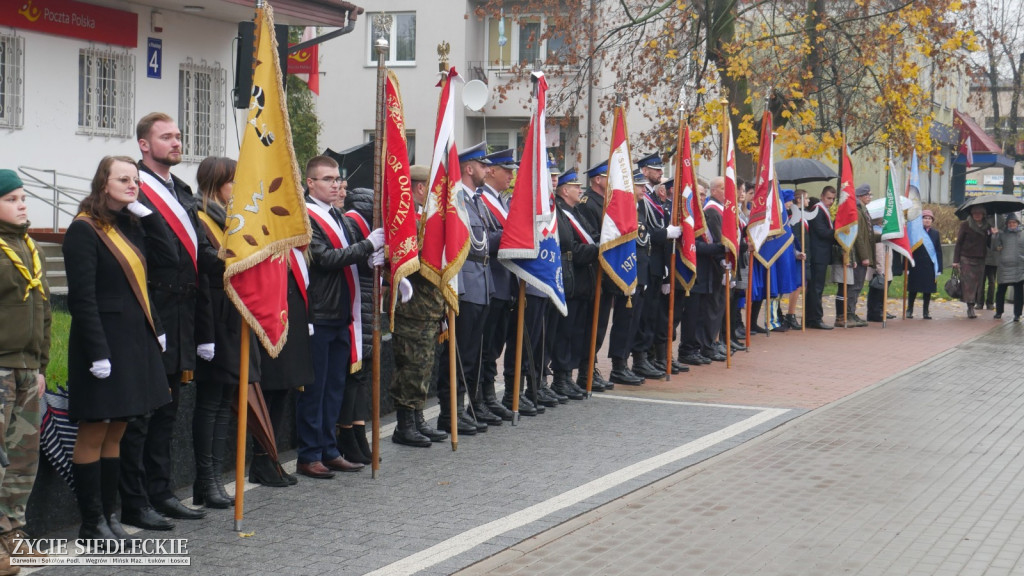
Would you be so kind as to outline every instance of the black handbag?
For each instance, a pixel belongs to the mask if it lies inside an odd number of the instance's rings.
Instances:
[[[944,283],[944,289],[950,298],[958,299],[962,297],[963,291],[962,283],[959,270],[954,267],[950,278]]]
[[[874,289],[881,290],[885,290],[885,280],[883,275],[875,273],[877,274],[873,275],[869,284],[869,288]]]

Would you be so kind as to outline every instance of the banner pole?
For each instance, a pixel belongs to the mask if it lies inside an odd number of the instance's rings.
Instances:
[[[586,392],[588,398],[592,397],[592,391],[594,371],[596,356],[596,345],[602,284],[603,270],[600,264],[597,264],[595,295],[592,311],[590,340],[589,345],[588,362],[586,372],[587,376],[586,381]]]
[[[250,345],[250,328],[246,320],[241,323],[239,382],[237,420],[235,489],[235,504],[234,529],[237,533],[242,531],[242,523],[244,512],[246,439],[248,408],[248,388]]]
[[[885,262],[883,272],[883,282],[884,288],[883,293],[882,328],[885,328],[887,323],[886,318],[888,314],[888,292],[889,286],[888,271],[890,267],[891,249],[888,245],[885,248]]]
[[[456,351],[455,313],[453,309],[448,307],[448,321],[449,369],[449,405],[451,444],[453,452],[457,450],[458,445],[457,408],[457,370]]]
[[[746,291],[745,304],[746,325],[745,330],[745,347],[750,348],[751,328],[751,324],[752,320],[757,320],[752,318],[752,280],[754,261],[754,252],[752,249],[748,251],[748,279]]]
[[[848,322],[847,303],[848,292],[847,289],[847,268],[849,260],[849,252],[844,250],[843,263],[843,273],[842,277],[843,283],[843,320],[844,328],[849,328]],[[837,317],[838,319],[838,312]]]
[[[519,400],[521,391],[523,340],[523,331],[525,315],[525,296],[526,288],[525,281],[520,279],[518,295],[515,356],[515,364],[514,373],[512,406],[513,416],[511,423],[514,426],[518,425],[519,419]]]
[[[803,305],[801,311],[801,331],[806,332],[806,315],[807,297],[806,274],[806,265],[807,253],[805,215],[803,205],[805,204],[801,198],[800,202],[801,220],[800,224],[801,232],[801,250],[804,256],[801,262],[801,294]],[[807,197],[805,192],[803,198]]]
[[[774,303],[771,294],[771,266],[765,266],[766,276],[765,311],[765,334],[766,338],[770,338],[770,335],[773,330],[771,326],[771,320],[772,310]]]

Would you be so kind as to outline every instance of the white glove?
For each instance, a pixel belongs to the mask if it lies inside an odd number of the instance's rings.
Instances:
[[[720,261],[720,264],[724,270],[732,270],[732,263],[724,259]]]
[[[137,201],[132,202],[127,205],[127,209],[133,214],[138,217],[141,218],[147,217],[153,213],[151,209],[150,209],[140,202],[136,200]]]
[[[314,333],[314,325],[311,323],[309,323],[308,326],[308,333],[311,337]]]
[[[385,241],[384,232],[382,228],[379,228],[374,230],[369,234],[367,238],[372,244],[375,251],[380,249],[384,245]]]
[[[90,368],[90,371],[95,378],[104,379],[109,377],[111,373],[111,364],[109,359],[101,359],[93,362]]]
[[[661,293],[665,295],[669,295],[671,291],[671,285],[669,284],[663,284],[661,287]]]
[[[166,334],[160,334],[158,337],[158,341],[160,345],[161,349],[162,352],[166,352],[166,340],[167,342]]]
[[[402,278],[399,285],[400,299],[403,304],[409,301],[413,295],[414,290],[412,285],[410,281],[406,278]]]
[[[197,346],[197,355],[202,359],[206,361],[210,361],[214,358],[215,352],[215,343],[205,343]]]
[[[680,226],[672,225],[668,225],[666,228],[666,237],[669,239],[677,239],[681,237],[682,230]]]
[[[383,249],[379,249],[374,251],[368,259],[368,263],[371,268],[380,267],[384,266],[385,261]]]

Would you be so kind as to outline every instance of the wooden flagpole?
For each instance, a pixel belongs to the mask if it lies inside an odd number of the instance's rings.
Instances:
[[[375,49],[378,55],[376,117],[374,152],[374,175],[373,212],[372,217],[374,230],[383,226],[381,210],[384,173],[385,131],[386,97],[385,88],[387,72],[384,60],[389,51],[388,37],[393,17],[386,14],[379,14],[374,17],[374,24],[383,33],[375,42]],[[376,479],[379,468],[380,444],[380,389],[381,307],[382,299],[381,282],[383,266],[374,266],[374,275],[372,291],[373,313],[372,342],[371,408],[372,424],[372,447],[371,464],[372,478]],[[352,346],[361,346],[361,343],[353,342]]]
[[[888,291],[889,287],[888,272],[890,267],[891,249],[888,245],[885,248],[885,266],[883,270],[883,281],[884,289],[883,294],[882,327],[885,328],[887,323],[886,320],[888,305]]]
[[[246,437],[248,409],[248,388],[250,345],[250,327],[244,319],[241,323],[240,375],[239,380],[236,450],[236,465],[235,476],[236,480],[235,501],[234,530],[238,532],[242,531],[242,523],[244,512]]]
[[[849,261],[849,251],[845,250],[843,257],[843,318],[844,328],[849,328],[848,322],[847,303],[848,294],[847,287],[847,268]],[[837,314],[837,321],[838,319],[838,312]]]
[[[752,317],[752,280],[754,261],[754,250],[748,250],[748,278],[745,302],[746,325],[745,334],[745,346],[749,348],[751,335],[751,324],[752,320],[757,320]]]
[[[447,313],[448,332],[449,390],[449,402],[450,430],[452,451],[457,451],[458,444],[457,409],[457,372],[455,318],[456,318],[455,311],[449,307]]]
[[[597,266],[595,291],[595,295],[592,312],[591,328],[587,369],[586,388],[586,393],[588,398],[592,396],[592,389],[595,363],[596,359],[596,344],[599,319],[599,313],[601,294],[601,288],[603,276],[603,270],[599,262]],[[513,402],[517,405],[518,400],[514,398]],[[600,236],[598,236],[598,244],[600,244]]]
[[[727,267],[725,273],[725,332],[726,364],[727,368],[731,368],[731,341],[729,328],[731,321],[731,269]],[[728,152],[728,145],[731,134],[726,133],[729,124],[728,119],[729,109],[727,99],[722,99],[721,102],[723,108],[722,125],[721,129],[722,137],[722,176],[727,178]],[[728,264],[728,255],[726,255],[726,261]]]
[[[667,328],[666,374],[665,379],[670,381],[672,373],[672,351],[674,339],[674,322],[676,283],[676,259],[680,238],[671,240],[672,251],[670,256],[669,273],[669,290]],[[684,108],[685,87],[680,89],[679,125],[676,152],[675,172],[676,176],[672,194],[670,223],[674,226],[679,226],[680,216],[679,206],[682,199],[680,192],[682,180],[682,170],[686,169],[682,166],[683,150],[684,120],[683,116]]]
[[[526,288],[525,281],[520,279],[519,283],[516,332],[515,362],[513,386],[513,394],[512,405],[513,417],[511,424],[514,426],[518,425],[519,419],[519,400],[521,391],[522,365],[523,331],[526,305],[525,296]],[[588,390],[590,384],[588,380]]]
[[[806,274],[807,245],[806,242],[806,227],[804,207],[806,195],[806,192],[799,201],[799,207],[801,215],[800,227],[801,231],[801,250],[803,253],[803,258],[801,261],[801,294],[803,302],[801,313],[801,331],[806,332],[806,315],[807,297]]]
[[[766,272],[766,278],[765,309],[765,336],[769,338],[772,331],[771,322],[772,309],[774,304],[771,294],[771,266],[765,266]]]

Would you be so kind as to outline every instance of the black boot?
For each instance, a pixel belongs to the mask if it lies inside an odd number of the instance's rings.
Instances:
[[[505,421],[511,421],[513,416],[512,412],[499,401],[496,396],[495,386],[493,381],[487,382],[486,381],[479,384],[484,404],[490,412]]]
[[[525,397],[525,395],[520,394],[519,405],[519,414],[523,416],[528,416],[530,417],[538,415],[539,411],[535,405]],[[502,403],[511,413],[513,405],[513,391],[511,385],[506,385]],[[511,380],[508,378],[507,382]]]
[[[355,440],[365,460],[367,460],[366,464],[370,464],[372,460],[372,449],[367,441],[365,424],[353,424],[352,428]],[[378,455],[378,463],[383,462],[382,458]]]
[[[576,386],[584,393],[586,393],[587,375],[586,367],[583,367],[578,370],[576,381]],[[599,378],[597,371],[595,370],[591,380],[591,392],[603,392],[607,389]]]
[[[446,433],[435,429],[426,422],[424,415],[423,410],[414,410],[413,413],[415,425],[419,433],[431,440],[433,442],[445,442],[450,436]]]
[[[662,346],[657,346],[654,351],[652,361],[650,353],[648,358],[651,365],[655,367],[662,375],[666,374],[668,367],[667,349]]]
[[[357,442],[356,436],[353,427],[348,427],[336,426],[336,444],[339,451],[344,458],[349,461],[366,465],[371,464],[371,459],[364,456]]]
[[[230,412],[226,411],[218,417],[218,421],[214,429],[214,439],[212,450],[211,468],[214,482],[213,484],[222,499],[228,502],[230,507],[236,503],[234,497],[227,493],[222,480],[223,462],[225,461],[230,425]]]
[[[930,319],[932,318],[929,313],[930,298],[930,294],[925,294],[923,298],[922,307],[922,319]]]
[[[595,364],[593,371],[593,380],[600,383],[604,388],[606,390],[610,390],[614,389],[614,384],[610,380],[603,377],[603,374]]]
[[[573,400],[582,400],[585,396],[579,392],[573,384],[571,378],[571,373],[565,372],[555,372],[552,384],[552,390],[557,393],[567,397]]]
[[[645,352],[633,352],[633,365],[631,369],[633,373],[644,378],[661,378],[665,375],[665,371],[659,371],[647,361],[646,354]]]
[[[477,434],[476,421],[468,421],[464,412],[461,399],[457,402],[456,423],[458,434],[465,436],[472,436]],[[447,396],[445,397],[437,420],[436,429],[451,433],[451,418]]]
[[[84,464],[72,463],[72,470],[75,482],[76,494],[82,522],[78,535],[79,540],[115,540],[119,537],[111,531],[104,513],[102,502],[102,466],[100,461]],[[113,483],[116,491],[117,484]]]
[[[643,378],[628,370],[625,358],[612,358],[612,370],[610,374],[609,379],[612,383],[635,386],[640,385],[644,382]]]
[[[118,490],[120,479],[120,458],[100,458],[101,474],[101,497],[103,513],[111,532],[119,539],[132,540],[131,536],[124,529],[117,516],[117,506]]]
[[[482,422],[490,426],[500,426],[503,421],[502,417],[492,412],[482,399],[474,402],[473,405],[473,410],[477,421]]]
[[[266,453],[260,453],[254,450],[253,456],[249,471],[249,482],[256,483],[270,487],[286,487],[292,484],[282,475],[276,462]]]
[[[416,447],[431,447],[431,439],[418,432],[414,418],[413,411],[406,408],[397,408],[397,424],[392,437],[393,442],[399,444]]]
[[[207,466],[199,467],[197,463],[197,473],[193,488],[193,504],[198,505],[204,505],[208,508],[225,509],[231,506],[234,503],[228,498],[222,496],[216,485],[219,483],[219,478],[216,477],[211,467]]]

